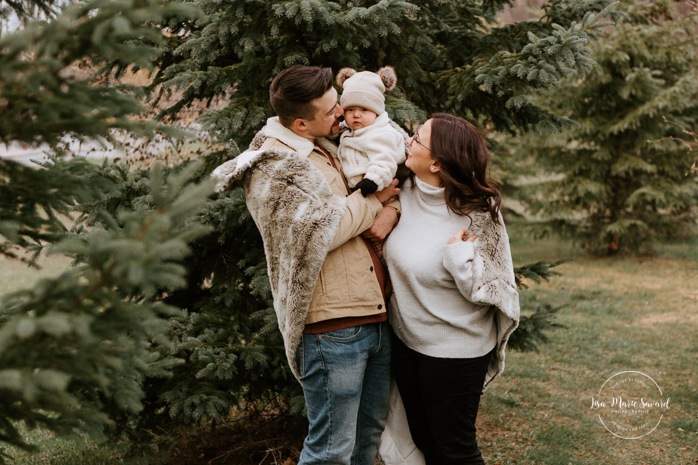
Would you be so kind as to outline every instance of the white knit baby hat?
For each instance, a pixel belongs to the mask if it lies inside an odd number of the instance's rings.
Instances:
[[[343,89],[340,101],[340,105],[344,108],[354,106],[362,107],[372,111],[379,115],[385,111],[385,103],[384,92],[389,92],[395,89],[397,81],[396,73],[393,67],[389,66],[381,67],[376,73],[366,71],[358,72],[351,68],[343,68],[339,70],[336,79],[337,84]]]

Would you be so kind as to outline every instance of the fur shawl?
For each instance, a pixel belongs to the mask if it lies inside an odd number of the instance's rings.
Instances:
[[[516,288],[514,271],[507,232],[503,225],[503,218],[499,216],[500,226],[493,222],[489,213],[479,212],[474,212],[469,215],[472,221],[470,231],[479,236],[472,264],[474,277],[472,301],[490,304],[496,308],[495,321],[498,331],[496,351],[490,362],[484,385],[485,388],[504,370],[505,362],[505,348],[510,337],[519,324],[520,318],[519,294]]]
[[[346,207],[346,199],[333,193],[322,173],[312,165],[306,156],[293,151],[273,150],[249,150],[215,169],[212,175],[217,181],[216,187],[218,191],[224,190],[234,183],[242,180],[248,209],[263,238],[267,267],[279,328],[282,335],[289,364],[294,375],[299,377],[296,353],[301,341],[310,302],[321,268]],[[259,139],[254,139],[252,147],[258,146]]]

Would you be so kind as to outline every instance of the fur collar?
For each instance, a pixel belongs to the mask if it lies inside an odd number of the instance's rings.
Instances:
[[[278,117],[273,117],[268,119],[266,124],[255,137],[250,145],[250,149],[259,149],[266,138],[273,138],[282,141],[285,145],[289,146],[296,155],[306,157],[310,155],[314,148],[313,142],[305,138],[298,135],[281,124]]]

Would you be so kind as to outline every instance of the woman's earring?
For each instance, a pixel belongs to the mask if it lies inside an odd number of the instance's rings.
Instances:
[[[431,173],[432,172],[436,172],[436,167],[432,165],[430,168]]]

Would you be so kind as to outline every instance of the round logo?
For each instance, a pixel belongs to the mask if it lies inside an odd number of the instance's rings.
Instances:
[[[624,371],[615,374],[603,383],[596,396],[592,396],[591,410],[597,413],[599,421],[614,436],[625,439],[639,439],[653,432],[659,425],[663,417],[669,409],[670,398],[664,396],[661,388],[652,378],[642,372],[634,371]]]

